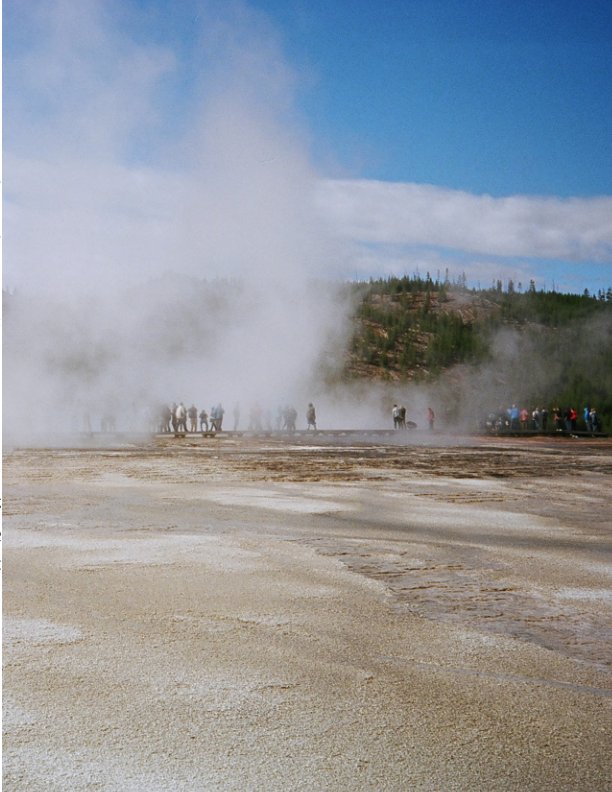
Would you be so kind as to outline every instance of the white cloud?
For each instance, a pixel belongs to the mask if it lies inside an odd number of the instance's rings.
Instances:
[[[327,180],[321,183],[318,198],[320,209],[343,237],[354,242],[387,245],[443,248],[484,256],[520,257],[612,263],[612,197],[558,199],[554,197],[520,196],[497,198],[425,185],[359,180]]]

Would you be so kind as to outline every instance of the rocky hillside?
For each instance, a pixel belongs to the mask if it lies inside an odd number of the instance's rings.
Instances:
[[[537,292],[533,286],[524,294],[511,289],[469,290],[463,287],[415,278],[392,279],[352,285],[356,302],[353,337],[347,356],[345,374],[346,378],[411,382],[431,382],[443,377],[464,378],[466,371],[488,371],[491,381],[498,381],[517,398],[527,400],[548,400],[579,404],[597,402],[600,409],[612,414],[612,290],[595,296]]]

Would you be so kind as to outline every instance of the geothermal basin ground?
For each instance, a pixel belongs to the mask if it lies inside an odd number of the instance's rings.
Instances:
[[[433,438],[413,433],[402,442],[327,442],[245,437],[156,437],[147,442],[56,448],[12,448],[4,457],[3,690],[3,771],[5,792],[263,790],[370,790],[595,791],[612,790],[611,441],[564,438]]]

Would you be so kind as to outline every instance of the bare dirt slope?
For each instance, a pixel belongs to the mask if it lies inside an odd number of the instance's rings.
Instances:
[[[297,446],[274,441],[169,439],[146,446],[108,449],[14,450],[4,458],[4,790],[83,790],[409,790],[598,790],[611,789],[610,728],[612,723],[610,537],[612,451],[608,442],[469,441],[460,446]]]

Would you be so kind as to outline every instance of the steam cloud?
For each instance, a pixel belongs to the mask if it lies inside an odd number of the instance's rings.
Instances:
[[[148,426],[146,415],[159,404],[179,399],[206,408],[221,400],[228,410],[240,400],[245,414],[253,400],[269,410],[291,401],[301,410],[320,391],[319,374],[330,367],[346,339],[346,304],[338,292],[322,280],[336,243],[316,212],[314,196],[316,179],[292,104],[292,75],[284,62],[273,32],[257,14],[241,6],[228,15],[198,16],[193,48],[201,53],[197,74],[184,93],[184,105],[168,129],[171,108],[160,106],[165,82],[185,78],[176,54],[126,37],[104,3],[67,4],[59,2],[32,7],[27,20],[37,47],[14,55],[20,71],[10,75],[9,112],[13,119],[7,139],[7,242],[5,256],[18,287],[5,308],[5,366],[10,384],[5,390],[5,432],[81,429],[87,413],[95,425],[106,411],[115,413],[119,428]],[[21,103],[19,88],[40,101],[35,111]]]

